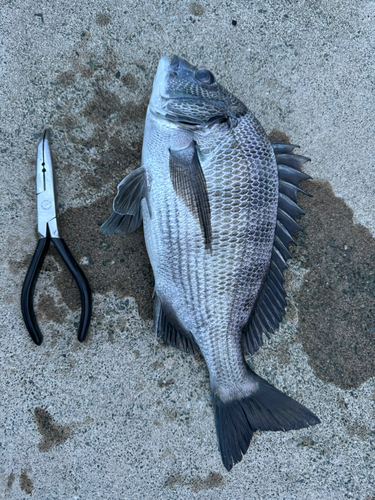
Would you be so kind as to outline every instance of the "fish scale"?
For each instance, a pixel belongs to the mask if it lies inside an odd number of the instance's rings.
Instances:
[[[283,271],[287,266],[285,261],[290,255],[287,248],[299,226],[295,220],[303,211],[295,204],[300,182],[309,177],[300,170],[307,158],[291,154],[294,146],[270,143],[260,124],[241,102],[219,85],[209,70],[196,68],[175,55],[171,62],[164,56],[159,64],[146,117],[141,167],[132,173],[119,184],[112,215],[102,227],[102,233],[131,232],[143,222],[146,245],[155,278],[154,305],[155,333],[160,332],[165,343],[175,345],[194,353],[200,350],[208,366],[219,447],[224,466],[229,470],[247,451],[253,432],[257,430],[283,431],[302,428],[319,423],[319,419],[309,410],[274,387],[253,372],[245,361],[244,352],[253,353],[263,345],[263,333],[268,334],[278,327],[284,313],[285,299]]]

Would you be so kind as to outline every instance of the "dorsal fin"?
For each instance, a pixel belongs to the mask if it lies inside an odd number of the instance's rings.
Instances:
[[[279,193],[285,194],[287,196],[296,203],[296,192],[300,192],[308,196],[312,196],[311,195],[299,187],[292,184],[283,180],[279,179]]]
[[[282,165],[281,164],[289,166],[294,168],[298,170],[301,170],[302,165],[308,161],[310,161],[311,160],[307,157],[301,156],[302,155],[288,154],[276,154],[276,160],[278,165]]]
[[[284,315],[286,303],[286,294],[283,287],[284,280],[283,272],[287,267],[286,260],[291,257],[288,247],[291,242],[295,243],[293,239],[293,233],[303,230],[296,221],[297,217],[304,214],[303,210],[296,204],[296,192],[307,193],[299,187],[301,181],[311,178],[300,170],[302,165],[310,159],[299,155],[290,154],[296,146],[282,143],[272,143],[278,165],[279,179],[279,200],[277,214],[277,218],[272,255],[268,273],[261,288],[256,302],[252,310],[249,318],[243,329],[243,343],[245,351],[254,354],[263,344],[262,334],[264,333],[268,336],[278,327]]]
[[[299,146],[297,145],[286,144],[286,143],[276,141],[271,143],[273,147],[275,155],[282,154],[288,154],[292,152],[294,148],[299,148]]]

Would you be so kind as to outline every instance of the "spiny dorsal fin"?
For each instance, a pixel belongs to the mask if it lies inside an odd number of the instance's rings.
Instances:
[[[276,141],[271,143],[273,147],[275,155],[281,154],[290,153],[296,148],[300,148],[299,147],[298,145],[284,144],[286,143]]]
[[[297,192],[300,192],[310,197],[312,196],[298,186],[296,186],[288,182],[279,179],[279,193],[285,194],[287,196],[296,203],[296,196]]]
[[[302,165],[308,161],[310,161],[310,158],[298,155],[292,154],[276,154],[276,160],[278,165],[282,165],[281,164],[289,166],[294,168],[298,170],[301,170]]]
[[[170,177],[176,194],[192,213],[199,221],[204,239],[206,248],[211,250],[211,242],[212,236],[210,207],[205,178],[201,166],[198,156],[196,142],[192,141],[189,146],[181,150],[170,150]]]
[[[113,212],[106,222],[101,227],[101,233],[106,235],[116,233],[126,234],[134,231],[139,227],[142,221],[141,201],[144,197],[148,202],[148,191],[146,177],[146,172],[144,167],[140,167],[128,175],[117,187],[118,191],[113,203]]]
[[[311,178],[300,170],[302,165],[310,159],[299,155],[290,154],[296,146],[280,143],[272,143],[275,153],[279,175],[279,199],[273,249],[269,270],[249,318],[243,329],[243,341],[245,350],[253,355],[263,344],[262,334],[264,333],[268,336],[278,327],[284,314],[286,303],[286,294],[283,288],[283,272],[287,267],[286,260],[291,257],[288,247],[291,242],[295,243],[293,239],[293,233],[303,230],[296,221],[297,217],[304,214],[303,210],[296,204],[296,192],[308,194],[299,187],[301,181]]]
[[[283,181],[288,182],[293,185],[298,187],[300,183],[304,180],[311,179],[311,177],[303,172],[299,171],[292,167],[283,164],[279,164],[278,169],[279,179]]]

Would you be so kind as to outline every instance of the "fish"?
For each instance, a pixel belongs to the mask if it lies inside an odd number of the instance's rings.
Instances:
[[[132,172],[119,184],[111,215],[101,228],[102,234],[131,233],[143,224],[144,237],[154,276],[154,334],[161,334],[163,341],[194,354],[202,353],[208,368],[219,448],[223,464],[228,471],[244,457],[255,431],[285,431],[304,428],[320,423],[319,418],[303,405],[280,391],[254,372],[245,359],[245,355],[253,355],[263,344],[263,335],[268,336],[277,329],[285,313],[286,301],[283,272],[287,267],[286,260],[290,258],[289,247],[295,232],[302,230],[296,219],[304,213],[297,203],[297,192],[308,194],[299,185],[310,177],[300,169],[310,159],[293,153],[295,145],[270,142],[260,123],[242,102],[220,85],[210,69],[194,66],[176,55],[170,60],[165,55],[159,62],[146,115],[141,166]]]

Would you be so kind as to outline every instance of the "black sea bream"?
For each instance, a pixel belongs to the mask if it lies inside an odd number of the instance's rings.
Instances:
[[[139,227],[143,219],[145,240],[155,279],[154,312],[155,331],[162,334],[164,342],[176,345],[195,353],[199,348],[208,366],[220,452],[225,466],[229,471],[246,453],[253,433],[257,430],[283,430],[298,429],[319,423],[319,419],[310,411],[272,386],[253,372],[246,362],[243,354],[256,352],[263,345],[262,334],[268,334],[278,327],[284,314],[285,302],[283,271],[286,267],[285,260],[289,258],[288,246],[294,233],[301,229],[294,219],[303,213],[295,201],[300,182],[309,177],[299,169],[308,159],[291,153],[295,145],[271,144],[259,122],[244,105],[217,83],[212,73],[204,68],[198,69],[175,55],[171,62],[164,56],[159,63],[146,118],[142,156],[142,166],[127,176],[119,185],[111,216],[102,227],[102,234],[128,233]]]

